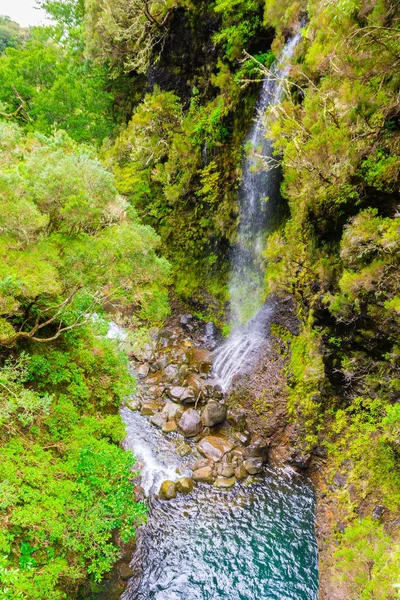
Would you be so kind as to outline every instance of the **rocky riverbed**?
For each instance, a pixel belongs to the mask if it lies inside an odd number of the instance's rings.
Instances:
[[[146,417],[156,427],[176,442],[176,452],[182,456],[190,456],[191,477],[184,477],[175,481],[165,480],[159,489],[160,497],[167,500],[175,497],[177,493],[189,493],[194,485],[201,482],[214,485],[220,488],[232,488],[236,482],[261,473],[268,460],[268,441],[258,434],[252,433],[247,426],[246,413],[243,408],[229,408],[218,381],[212,374],[212,353],[216,345],[216,334],[211,323],[205,323],[189,314],[180,316],[173,325],[153,334],[153,339],[142,353],[131,354],[132,369],[138,380],[138,392],[126,400],[126,406]]]

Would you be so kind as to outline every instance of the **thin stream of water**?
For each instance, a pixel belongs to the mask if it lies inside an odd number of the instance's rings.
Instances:
[[[264,240],[266,233],[276,221],[280,210],[280,169],[263,170],[260,157],[265,161],[274,160],[272,142],[266,138],[264,118],[267,107],[280,103],[283,93],[283,81],[289,75],[290,60],[302,36],[299,32],[287,42],[278,61],[272,66],[270,76],[265,79],[256,108],[256,118],[245,143],[248,153],[243,166],[243,176],[238,195],[239,199],[240,219],[237,239],[232,256],[232,269],[229,283],[232,333],[222,348],[218,349],[215,354],[214,369],[224,391],[228,390],[236,374],[250,369],[254,364],[261,349],[265,348],[265,341],[268,336],[268,327],[273,311],[273,304],[262,306],[266,299],[264,278],[263,261]]]

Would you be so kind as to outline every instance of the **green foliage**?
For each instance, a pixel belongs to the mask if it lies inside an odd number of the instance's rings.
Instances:
[[[115,343],[98,336],[98,332],[87,329],[68,333],[61,346],[29,346],[29,353],[20,353],[16,359],[8,359],[0,372],[1,403],[0,468],[1,493],[0,512],[1,531],[0,538],[1,563],[0,570],[0,591],[4,598],[25,598],[35,600],[54,598],[76,597],[78,591],[99,582],[118,557],[119,551],[113,540],[115,529],[119,530],[124,541],[133,537],[136,528],[145,518],[145,506],[133,502],[132,469],[135,459],[117,445],[124,436],[124,428],[120,418],[115,412],[123,397],[133,390],[133,382],[127,371],[126,358],[116,350]]]
[[[141,224],[125,200],[117,195],[113,176],[96,160],[80,149],[64,134],[57,134],[51,138],[29,138],[21,144],[0,173],[3,184],[0,196],[1,213],[0,224],[1,231],[0,248],[2,263],[0,270],[1,305],[4,330],[2,343],[7,345],[21,338],[52,338],[87,321],[88,315],[101,307],[107,297],[122,304],[135,304],[137,314],[148,321],[161,322],[168,311],[167,294],[164,285],[168,279],[168,263],[155,254],[160,240],[152,229]],[[14,131],[14,127],[0,123],[0,128],[7,140]],[[14,336],[9,327],[15,330]]]
[[[222,45],[227,58],[232,61],[241,57],[243,49],[246,45],[259,31],[262,25],[262,18],[263,0],[216,0],[214,10],[222,15],[222,28],[214,37],[215,42]]]
[[[4,53],[7,48],[13,48],[17,47],[22,44],[27,37],[28,33],[26,29],[21,28],[18,23],[15,22],[6,16],[0,16],[0,55]]]
[[[344,535],[340,539],[340,546],[335,555],[337,562],[337,577],[346,582],[351,594],[348,600],[369,600],[373,598],[379,600],[388,600],[396,597],[395,586],[398,580],[398,575],[400,567],[400,551],[398,546],[393,546],[391,538],[384,530],[383,526],[369,517],[355,522],[346,528]]]
[[[2,84],[0,88],[0,115],[17,119],[26,129],[40,131],[48,135],[56,128],[65,129],[77,142],[101,142],[103,138],[112,132],[114,124],[111,118],[112,98],[111,94],[105,91],[105,70],[83,59],[82,53],[79,49],[82,43],[77,36],[59,39],[63,32],[56,27],[38,27],[33,29],[29,39],[23,46],[11,47],[0,57],[0,77]]]

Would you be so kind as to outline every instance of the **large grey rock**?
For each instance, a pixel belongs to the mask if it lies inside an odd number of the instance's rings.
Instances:
[[[214,402],[209,402],[204,409],[202,414],[202,418],[204,426],[211,427],[223,422],[226,419],[227,411],[226,407],[221,404]]]
[[[211,466],[205,466],[207,467],[200,468],[193,472],[193,479],[196,481],[206,483],[213,483],[214,479],[214,477],[213,470]]]
[[[197,446],[200,453],[207,458],[211,459],[212,461],[217,462],[222,459],[222,457],[233,449],[233,444],[225,438],[218,437],[214,436],[207,436],[199,442]]]
[[[186,388],[179,401],[183,404],[191,404],[195,403],[196,399],[195,397],[195,393],[193,389],[189,387],[190,388]]]
[[[170,500],[176,497],[177,493],[176,485],[173,481],[167,480],[165,480],[161,485],[159,492],[159,498],[162,500]]]
[[[186,390],[187,389],[181,386],[175,386],[171,388],[167,391],[167,392],[171,399],[177,402],[180,402],[181,398],[184,394]]]
[[[195,410],[190,408],[184,412],[178,424],[183,433],[186,437],[193,437],[199,434],[202,428],[201,423],[201,418],[199,412]]]

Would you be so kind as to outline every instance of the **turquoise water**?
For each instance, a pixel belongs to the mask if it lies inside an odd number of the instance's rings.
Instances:
[[[230,493],[205,485],[198,486],[191,495],[178,497],[170,502],[161,502],[150,492],[150,511],[148,524],[139,531],[137,548],[132,563],[135,575],[123,596],[125,600],[317,600],[318,576],[317,550],[314,532],[314,495],[308,481],[293,472],[267,468],[263,478],[250,485],[237,485]],[[167,460],[169,442],[140,416],[131,413],[124,416],[138,451],[138,444],[145,443],[152,448],[154,463],[162,467],[162,461]],[[138,440],[139,432],[145,442]],[[183,461],[180,469],[186,468]]]

